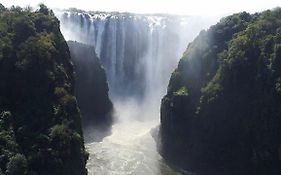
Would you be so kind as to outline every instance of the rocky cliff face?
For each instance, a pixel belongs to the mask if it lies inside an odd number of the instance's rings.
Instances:
[[[7,9],[0,5],[0,112],[0,174],[15,175],[87,175],[86,165],[87,155],[85,151],[81,123],[80,114],[74,94],[74,86],[73,67],[70,56],[69,49],[60,31],[59,22],[52,12],[45,5],[40,5],[40,9],[34,12],[30,12],[28,8],[24,10],[18,7],[14,7]]]
[[[281,152],[281,96],[280,92],[281,64],[281,10],[279,8],[274,10],[250,15],[244,12],[227,17],[206,31],[202,31],[199,35],[189,46],[171,77],[167,94],[162,100],[161,111],[161,126],[160,131],[162,147],[161,152],[167,160],[178,167],[191,170],[200,174],[226,174],[230,175],[247,174],[280,174]]]
[[[112,115],[111,115],[113,108],[112,102],[110,100],[108,94],[108,90],[109,92],[105,71],[101,65],[100,61],[96,54],[93,46],[71,41],[68,41],[68,45],[70,49],[71,56],[74,62],[76,82],[75,85],[75,94],[77,98],[78,104],[81,111],[83,124],[85,127],[89,125],[98,125],[105,124],[109,125],[112,121]]]

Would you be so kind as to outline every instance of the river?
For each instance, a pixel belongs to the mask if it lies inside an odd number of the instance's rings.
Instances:
[[[111,134],[98,141],[91,141],[86,144],[86,148],[90,155],[87,165],[89,175],[176,175],[180,174],[168,166],[157,151],[156,143],[150,131],[160,125],[159,124],[159,116],[155,110],[152,112],[147,105],[145,111],[144,108],[129,102],[126,105],[118,103],[115,106],[117,110],[116,120],[111,129]],[[101,135],[105,135],[107,133],[102,133],[94,130],[89,134],[88,132],[88,137],[97,138]],[[156,115],[157,116],[146,116],[149,115]],[[152,104],[150,108],[154,108]],[[139,118],[141,114],[143,118]]]

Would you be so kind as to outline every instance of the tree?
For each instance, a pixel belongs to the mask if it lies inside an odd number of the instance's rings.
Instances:
[[[17,154],[11,158],[7,165],[7,172],[6,170],[7,175],[26,175],[27,173],[27,161],[24,155],[20,154]]]

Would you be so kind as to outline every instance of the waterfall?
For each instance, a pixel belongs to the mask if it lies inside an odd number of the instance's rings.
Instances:
[[[85,12],[76,10],[59,11],[57,15],[61,22],[61,29],[66,39],[73,40],[95,46],[96,52],[105,68],[109,83],[111,98],[115,99],[134,98],[140,101],[149,99],[152,100],[152,96],[159,101],[161,97],[165,92],[171,72],[175,68],[182,53],[186,48],[188,44],[200,30],[207,27],[206,19],[196,17],[165,15],[139,15],[127,13]]]

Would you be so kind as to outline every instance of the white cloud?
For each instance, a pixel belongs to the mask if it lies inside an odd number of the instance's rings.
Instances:
[[[140,13],[170,13],[175,14],[198,15],[220,15],[229,14],[242,11],[255,12],[273,8],[281,5],[281,0],[191,0],[126,0],[1,0],[1,3],[6,6],[17,5],[24,6],[28,5],[35,6],[41,2],[47,5],[52,8],[66,8],[75,7],[80,9],[89,10],[114,11],[124,11]]]

